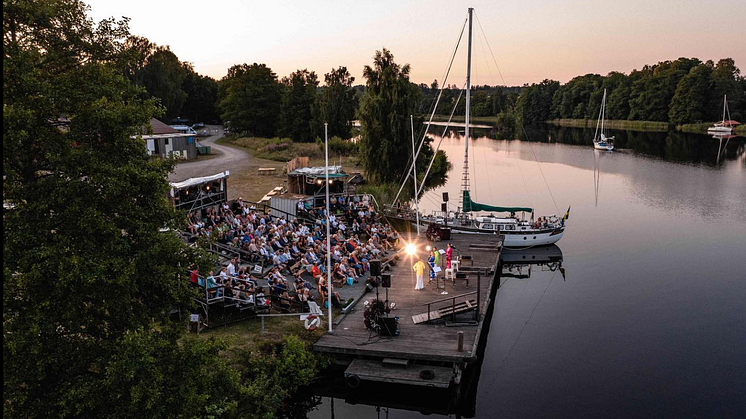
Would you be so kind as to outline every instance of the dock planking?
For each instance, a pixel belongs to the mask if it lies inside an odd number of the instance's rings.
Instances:
[[[388,270],[392,277],[392,286],[388,291],[388,300],[397,304],[388,317],[399,316],[400,335],[395,337],[384,337],[372,334],[365,328],[362,302],[336,325],[334,333],[325,335],[314,344],[314,351],[351,357],[395,358],[419,361],[454,363],[467,363],[477,360],[476,350],[484,314],[487,310],[489,297],[500,254],[502,239],[496,236],[456,234],[450,242],[458,251],[453,253],[471,255],[473,268],[468,273],[470,281],[446,281],[445,289],[449,295],[442,295],[435,282],[429,283],[427,270],[425,277],[425,290],[414,290],[416,279],[411,267],[417,256],[402,255],[398,263]],[[413,322],[413,316],[427,315],[427,303],[471,292],[477,290],[477,271],[481,272],[478,323],[449,325],[450,315],[442,316],[441,322]],[[426,243],[423,236],[418,245],[418,253],[426,263],[428,255],[425,245],[433,244],[438,248],[445,248],[448,242]],[[455,300],[463,305],[476,303],[477,294],[472,294]],[[451,299],[431,306],[431,311],[450,305]],[[463,332],[463,351],[458,352],[458,332]],[[363,301],[375,299],[375,289],[364,296]],[[386,289],[379,287],[380,299],[386,299]],[[445,266],[445,255],[441,256],[441,264]],[[442,288],[443,280],[442,275],[440,281]]]

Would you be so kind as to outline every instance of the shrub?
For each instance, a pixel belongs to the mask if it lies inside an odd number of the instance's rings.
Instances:
[[[357,143],[351,140],[345,140],[337,136],[335,136],[329,139],[329,151],[330,155],[339,155],[348,156],[357,155],[359,149]],[[316,142],[323,155],[324,152],[324,141],[319,138],[317,138]]]

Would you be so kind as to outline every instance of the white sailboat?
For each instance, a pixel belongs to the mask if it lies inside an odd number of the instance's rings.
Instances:
[[[607,92],[605,88],[603,97],[595,134],[593,139],[594,149],[601,150],[612,151],[614,148],[614,136],[608,137],[605,134],[605,126],[604,128],[605,118],[606,98]],[[600,136],[599,133],[599,127],[600,129]]]
[[[453,233],[481,234],[503,234],[505,247],[529,247],[554,244],[562,238],[565,230],[565,224],[569,217],[570,207],[564,216],[551,215],[535,219],[533,207],[505,207],[482,204],[472,201],[470,194],[469,169],[470,110],[471,98],[471,74],[472,20],[473,8],[468,8],[468,45],[465,96],[466,102],[464,140],[465,147],[464,168],[461,186],[462,192],[459,209],[455,214],[447,211],[441,214],[426,215],[420,216],[419,211],[415,209],[416,214],[403,214],[396,208],[389,206],[392,210],[388,216],[404,220],[417,225],[421,223],[450,228]],[[423,179],[415,196],[415,202],[425,183]],[[517,213],[530,214],[530,219],[518,218]],[[510,213],[505,217],[496,217],[492,213]],[[491,213],[487,216],[477,216],[478,213]],[[410,176],[414,169],[414,162],[409,171]],[[413,152],[416,160],[417,153]],[[407,182],[406,178],[401,187]],[[399,193],[394,200],[398,199]]]
[[[732,132],[735,125],[739,125],[739,122],[731,120],[727,103],[727,95],[724,95],[723,114],[722,121],[715,124],[712,127],[708,128],[708,133],[717,134],[729,134]],[[726,121],[726,114],[728,118]]]

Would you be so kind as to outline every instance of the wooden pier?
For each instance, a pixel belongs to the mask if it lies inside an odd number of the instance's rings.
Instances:
[[[422,238],[417,245],[418,253],[411,256],[402,252],[396,265],[389,267],[387,272],[393,276],[387,297],[386,288],[378,287],[379,298],[397,304],[387,317],[398,317],[399,336],[382,336],[365,328],[364,320],[365,302],[375,300],[376,290],[369,291],[357,306],[335,326],[333,334],[324,335],[314,346],[314,350],[332,355],[338,363],[349,364],[345,375],[353,388],[362,380],[439,387],[447,387],[452,382],[458,384],[461,372],[467,364],[477,361],[478,346],[486,313],[491,303],[490,297],[495,278],[499,278],[498,265],[503,243],[502,236],[457,234],[449,241],[429,243]],[[416,280],[412,267],[419,255],[426,264],[429,253],[426,249],[427,244],[444,249],[449,242],[458,250],[453,253],[463,259],[457,279],[444,281],[445,269],[439,275],[439,281],[429,282],[429,272],[425,271],[425,289],[414,290]],[[445,255],[441,255],[441,265],[445,267]]]

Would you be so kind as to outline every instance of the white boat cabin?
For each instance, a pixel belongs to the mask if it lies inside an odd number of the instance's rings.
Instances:
[[[475,217],[475,223],[478,228],[482,230],[501,231],[512,231],[519,230],[519,227],[528,228],[525,226],[521,226],[518,221],[514,218],[506,218],[484,217]]]

